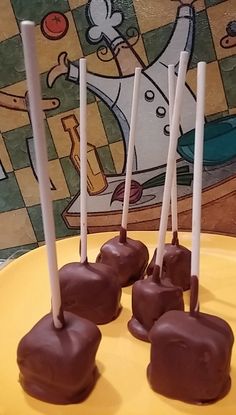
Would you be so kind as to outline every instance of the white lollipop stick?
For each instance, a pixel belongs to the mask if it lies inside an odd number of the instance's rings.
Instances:
[[[128,215],[129,206],[130,192],[132,172],[134,149],[135,137],[137,120],[138,102],[139,88],[140,84],[141,68],[136,68],[135,71],[134,84],[132,102],[131,116],[130,129],[129,140],[127,160],[126,169],[125,189],[124,196],[124,200],[122,216],[122,221],[121,225],[123,229],[127,229]]]
[[[80,226],[81,248],[81,263],[86,262],[87,258],[87,130],[87,104],[86,69],[86,59],[80,59]]]
[[[63,325],[61,316],[61,297],[58,273],[57,258],[55,240],[55,228],[51,198],[50,187],[50,183],[48,171],[48,164],[47,149],[42,108],[41,107],[41,90],[38,67],[35,38],[35,26],[34,22],[28,21],[24,21],[21,23],[23,46],[29,96],[30,113],[33,131],[39,186],[44,230],[47,252],[52,301],[52,315],[55,328],[61,328]]]
[[[201,206],[202,184],[203,147],[204,135],[204,120],[205,98],[205,88],[206,66],[206,62],[199,62],[197,69],[197,91],[196,114],[195,136],[194,155],[193,197],[192,214],[192,245],[191,268],[191,276],[199,277],[200,248],[201,217]],[[196,303],[194,306],[194,311],[198,311],[198,299],[196,299]]]
[[[167,226],[170,202],[171,191],[174,168],[176,158],[176,154],[177,142],[179,134],[179,128],[180,114],[185,83],[186,74],[189,55],[188,52],[181,52],[180,57],[180,61],[177,82],[174,106],[171,125],[170,132],[170,138],[167,161],[166,174],[162,206],[161,213],[158,245],[156,258],[155,263],[156,266],[159,266],[160,270],[159,275],[161,275],[165,242],[165,238]]]
[[[174,169],[172,185],[171,192],[171,212],[172,230],[172,234],[177,233],[178,229],[178,221],[177,200],[177,192],[176,171],[176,158],[174,164]],[[175,95],[175,66],[173,65],[168,65],[168,81],[169,103],[169,121],[170,129],[172,128],[171,127],[173,111]]]

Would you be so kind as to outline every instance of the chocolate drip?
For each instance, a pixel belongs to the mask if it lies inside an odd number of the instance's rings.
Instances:
[[[176,231],[174,231],[173,234],[171,244],[174,245],[180,246],[179,245],[178,232]]]
[[[127,239],[127,229],[123,228],[122,226],[120,229],[119,242],[122,243],[126,243]]]
[[[190,315],[195,317],[198,315],[199,311],[198,297],[199,287],[199,281],[197,276],[191,276],[191,283],[190,302]]]
[[[155,264],[154,267],[152,275],[152,280],[158,284],[161,284],[160,275],[160,266]]]

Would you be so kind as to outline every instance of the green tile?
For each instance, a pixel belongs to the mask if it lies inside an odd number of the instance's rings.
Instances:
[[[205,0],[205,6],[208,7],[213,6],[220,3],[227,1],[228,0]]]
[[[142,35],[143,40],[148,60],[149,63],[153,62],[156,58],[157,56],[161,54],[161,53],[165,47],[169,38],[170,38],[174,26],[174,22],[164,26],[150,31],[143,34]]]
[[[26,78],[25,70],[22,45],[21,36],[17,35],[4,41],[0,42],[0,88],[16,83]]]
[[[223,81],[226,97],[229,108],[234,108],[236,105],[236,55],[229,57],[223,59],[219,61],[219,64]]]
[[[18,169],[30,166],[30,159],[28,153],[27,143],[27,139],[33,137],[31,125],[28,125],[23,127],[3,133],[4,140],[14,169]],[[48,153],[49,161],[58,157],[50,131],[46,119],[45,121],[46,135],[47,139],[48,149]]]
[[[13,247],[0,250],[0,259],[10,259],[10,257],[13,259],[15,259],[23,255],[33,249],[37,248],[38,246],[37,242],[32,244],[29,244]]]
[[[207,14],[205,10],[204,10],[196,14],[196,23],[195,34],[194,45],[191,59],[190,64],[190,68],[196,67],[199,61],[204,61],[208,63],[216,60],[216,56],[212,37],[208,19]]]
[[[70,193],[71,196],[74,196],[80,189],[80,177],[79,173],[76,170],[72,162],[69,157],[65,157],[60,159],[60,163],[61,163],[64,174]]]
[[[66,12],[70,10],[69,5],[67,0],[10,0],[17,20],[20,21],[25,19],[29,20],[33,20],[36,24],[40,23],[41,19],[50,12],[55,11],[62,12]]]
[[[97,148],[98,155],[103,168],[104,173],[109,175],[110,174],[115,174],[116,172],[113,160],[110,149],[108,145],[107,145],[105,146],[104,146]]]
[[[25,206],[24,203],[14,172],[10,172],[9,174],[8,172],[8,177],[2,180],[0,180],[0,212],[4,212],[21,208]]]
[[[95,44],[89,41],[87,36],[87,32],[91,25],[87,18],[87,5],[85,5],[75,9],[72,11],[77,30],[79,37],[84,56],[86,56],[97,51],[99,47],[105,46],[106,44],[103,40]],[[120,26],[116,28],[126,39],[133,36],[139,32],[139,28],[134,9],[132,2],[132,0],[117,0],[113,2],[113,11],[119,10],[123,12],[123,21]],[[132,30],[134,27],[134,31]]]
[[[77,230],[72,230],[67,228],[62,216],[63,211],[65,210],[69,203],[71,199],[68,198],[64,199],[53,201],[53,206],[54,216],[56,231],[56,238],[60,238],[77,234]],[[40,205],[37,205],[27,208],[32,224],[36,237],[39,242],[45,240],[44,236],[42,220],[41,207]]]
[[[103,123],[107,138],[109,143],[113,143],[121,140],[122,136],[120,128],[118,122],[113,114],[109,108],[101,101],[99,101],[98,104],[99,109]]]
[[[47,118],[55,115],[69,110],[74,109],[79,107],[79,88],[78,84],[68,81],[65,76],[59,77],[54,83],[52,88],[49,88],[47,84],[47,73],[41,74],[41,81],[43,96],[45,98],[58,98],[60,101],[60,105],[57,109],[53,110],[47,111]],[[95,96],[89,91],[87,95],[87,100],[88,104],[94,102],[95,102]]]
[[[220,112],[206,116],[207,123],[208,122],[213,121],[224,117],[230,114],[229,113],[228,111],[222,111],[224,112]]]

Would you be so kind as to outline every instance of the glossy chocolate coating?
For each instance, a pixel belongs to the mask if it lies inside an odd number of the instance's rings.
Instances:
[[[190,289],[190,282],[191,260],[191,251],[185,247],[176,243],[165,244],[161,279],[163,284],[168,286],[172,285],[181,287],[184,291]],[[153,256],[153,257],[147,269],[147,276],[152,274],[156,256],[156,249]]]
[[[169,311],[162,316],[154,325],[149,334],[151,342],[151,358],[147,373],[151,387],[157,392],[171,398],[192,403],[200,404],[213,402],[225,396],[230,388],[230,366],[231,354],[234,338],[233,333],[229,325],[223,320],[215,316],[198,312],[194,315],[180,311]]]
[[[95,362],[95,357],[101,338],[101,333],[94,323],[76,316],[72,313],[64,312],[65,324],[62,329],[55,329],[53,323],[51,314],[44,316],[21,340],[18,346],[17,353],[17,361],[20,371],[20,382],[23,389],[30,395],[40,400],[51,403],[58,404],[69,404],[79,402],[85,399],[92,389],[96,381],[98,374]]]
[[[132,309],[133,315],[131,319],[128,323],[128,328],[132,335],[137,338],[144,341],[149,341],[149,332],[156,320],[158,320],[162,314],[170,310],[184,310],[183,293],[181,287],[167,287],[162,285],[154,273],[154,276],[136,282],[133,286],[132,293]]]
[[[132,284],[133,282],[143,278],[148,262],[149,257],[148,248],[141,242],[127,237],[124,229],[124,233],[119,236],[113,238],[108,241],[101,247],[100,252],[95,262],[97,262],[109,265],[115,270],[118,276],[118,279],[122,287]]]
[[[83,263],[75,262],[67,264],[60,269],[59,274],[63,310],[67,310],[75,314],[92,321],[97,324],[104,324],[109,322],[116,318],[119,313],[121,306],[120,307],[121,290],[115,270],[107,265],[98,263]]]

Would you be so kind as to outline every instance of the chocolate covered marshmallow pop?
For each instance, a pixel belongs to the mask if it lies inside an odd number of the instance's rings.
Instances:
[[[80,262],[74,262],[64,265],[59,272],[62,300],[62,307],[66,310],[88,319],[97,324],[104,324],[110,322],[118,316],[120,308],[121,289],[115,269],[106,264],[98,263],[90,263],[87,259],[87,162],[86,112],[87,97],[86,88],[86,60],[81,58],[80,63],[80,158],[80,165],[81,195],[80,199],[81,203],[80,226],[81,242],[81,258]]]
[[[170,132],[170,141],[169,146],[163,199],[160,222],[159,238],[156,258],[152,275],[144,280],[136,282],[133,287],[132,294],[132,307],[133,315],[131,319],[128,323],[128,328],[131,333],[140,340],[149,341],[148,334],[156,320],[167,311],[175,309],[183,310],[184,308],[182,288],[174,286],[163,286],[161,279],[161,274],[165,244],[165,240],[168,218],[172,181],[174,171],[179,125],[179,119],[187,68],[188,56],[188,52],[181,52],[180,59],[179,73],[178,75],[175,100]]]
[[[28,87],[29,91],[29,101],[34,137],[39,183],[40,195],[48,261],[52,299],[52,312],[43,317],[20,341],[17,350],[17,361],[20,371],[20,383],[25,392],[34,397],[43,401],[56,404],[69,404],[78,402],[86,398],[96,382],[97,376],[95,357],[101,338],[101,333],[94,323],[62,310],[55,243],[55,230],[50,191],[50,183],[48,174],[47,151],[41,103],[40,83],[38,73],[33,22],[26,21],[21,24]]]
[[[151,358],[147,373],[151,387],[157,392],[171,398],[198,404],[211,403],[225,396],[230,388],[230,370],[231,352],[234,340],[233,332],[227,322],[218,317],[200,312],[198,300],[200,235],[201,207],[203,137],[204,125],[204,101],[205,79],[205,63],[201,62],[198,66],[197,101],[197,108],[195,138],[194,176],[193,195],[192,230],[191,290],[190,303],[190,312],[176,311],[170,311],[164,314],[154,325],[149,334],[151,342]]]
[[[141,71],[141,68],[135,68],[135,74],[133,96],[132,102],[130,131],[127,161],[124,198],[121,227],[119,236],[113,238],[109,240],[101,247],[100,252],[96,260],[98,263],[110,265],[117,273],[119,281],[122,287],[129,285],[135,281],[143,278],[149,258],[148,249],[141,241],[131,239],[127,237],[127,232],[128,214],[130,194],[131,181],[133,160],[134,150],[136,121],[137,117],[139,87]]]
[[[179,244],[178,231],[178,221],[177,198],[176,166],[176,159],[174,165],[174,171],[171,192],[171,210],[172,232],[172,239],[171,243],[167,243],[166,242],[164,252],[161,279],[164,285],[172,285],[181,287],[184,291],[190,289],[190,279],[191,257],[191,251]],[[168,80],[169,102],[169,122],[171,126],[175,93],[175,65],[168,65]],[[147,268],[147,276],[152,275],[155,262],[156,249],[150,263]]]

